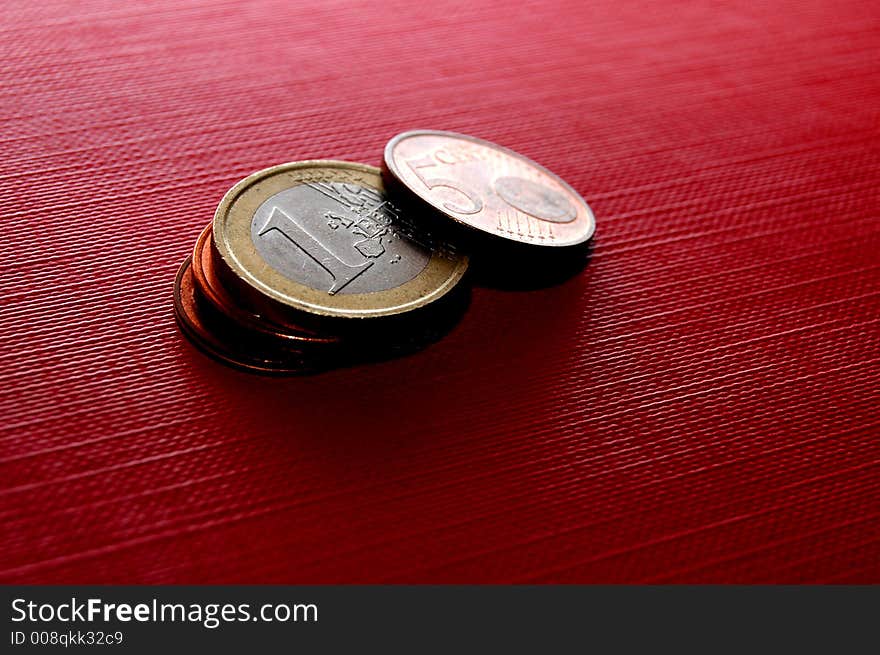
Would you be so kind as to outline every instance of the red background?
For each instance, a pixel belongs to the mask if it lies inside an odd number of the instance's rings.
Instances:
[[[3,218],[0,479],[0,579],[9,582],[225,582],[880,581],[878,390],[880,111],[880,9],[877,2],[744,2],[396,3],[176,2],[5,3],[0,26],[0,209]],[[460,131],[495,141],[546,164],[585,196],[599,219],[593,261],[583,273],[556,287],[527,292],[476,289],[467,315],[447,339],[414,357],[301,379],[264,379],[224,368],[196,352],[174,327],[171,291],[174,274],[226,189],[249,172],[285,161],[332,157],[379,165],[383,145],[395,132],[418,127]]]

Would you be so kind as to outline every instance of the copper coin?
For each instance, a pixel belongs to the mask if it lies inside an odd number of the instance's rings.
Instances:
[[[197,239],[192,256],[192,273],[195,285],[207,301],[237,324],[264,337],[277,340],[292,348],[308,346],[335,345],[339,343],[339,337],[318,334],[301,326],[288,324],[280,325],[241,306],[229,293],[216,277],[213,247],[211,243],[212,226],[209,224]]]
[[[511,150],[477,138],[450,132],[418,130],[401,133],[391,139],[385,148],[384,161],[388,177],[411,197],[427,203],[442,214],[462,226],[512,242],[544,247],[564,247],[585,243],[593,234],[596,225],[593,213],[582,197],[560,178],[535,162]]]
[[[294,323],[303,315],[351,323],[351,319],[370,319],[403,315],[426,306],[450,292],[461,280],[467,268],[468,258],[416,229],[417,223],[401,213],[386,197],[380,170],[366,165],[334,161],[305,161],[276,166],[251,175],[234,186],[220,202],[213,221],[213,243],[216,250],[217,278],[238,298],[242,298],[262,315],[289,315]]]
[[[281,349],[257,348],[258,340],[253,339],[245,332],[236,328],[233,324],[225,324],[222,320],[206,311],[200,299],[192,274],[192,258],[188,256],[178,271],[174,286],[174,305],[176,318],[182,332],[201,350],[213,358],[225,364],[251,372],[285,374],[300,374],[314,372],[315,368],[294,352]]]

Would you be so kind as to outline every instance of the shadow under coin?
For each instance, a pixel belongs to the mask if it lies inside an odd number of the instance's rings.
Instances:
[[[565,248],[557,248],[510,245],[497,246],[493,248],[484,247],[477,250],[471,259],[471,271],[474,285],[509,291],[526,291],[558,286],[582,272],[588,265],[592,256],[593,244],[591,239],[586,244]]]
[[[383,319],[373,319],[358,327],[348,336],[343,337],[346,347],[338,361],[330,361],[330,368],[343,368],[356,365],[381,362],[414,354],[440,341],[459,324],[469,307],[471,298],[469,284],[459,284],[458,288],[422,309],[400,316]]]

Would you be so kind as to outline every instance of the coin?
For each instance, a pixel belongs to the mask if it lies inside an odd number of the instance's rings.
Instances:
[[[317,368],[310,364],[297,351],[266,347],[260,340],[234,324],[224,319],[221,314],[207,311],[192,276],[192,258],[188,256],[179,269],[174,283],[174,306],[176,319],[181,330],[198,348],[213,358],[228,365],[252,372],[264,373],[297,374],[314,372]]]
[[[401,315],[423,307],[443,297],[461,281],[468,267],[467,257],[421,228],[387,199],[379,169],[361,164],[324,160],[283,164],[255,173],[235,185],[222,199],[213,219],[213,241],[217,279],[234,297],[243,299],[257,314],[298,323],[305,316],[339,319],[364,319]]]
[[[196,241],[192,257],[192,274],[195,285],[207,301],[211,303],[217,311],[225,315],[235,323],[264,337],[280,341],[278,346],[299,347],[322,345],[337,345],[340,340],[338,336],[317,333],[302,326],[289,324],[278,324],[250,311],[237,303],[217,278],[215,272],[214,251],[211,243],[212,227],[209,223]]]
[[[593,213],[582,197],[560,178],[535,162],[511,150],[481,139],[451,132],[416,130],[398,134],[389,141],[384,151],[384,168],[389,185],[405,193],[408,200],[427,203],[442,215],[451,219],[464,228],[519,244],[547,247],[566,247],[586,243],[596,229]]]
[[[195,260],[190,255],[179,268],[174,287],[174,310],[180,330],[203,352],[222,363],[250,372],[280,374],[310,374],[338,367],[355,365],[414,353],[436,341],[452,329],[466,309],[468,296],[465,288],[455,290],[423,310],[398,317],[372,320],[345,339],[334,338],[333,343],[322,343],[314,340],[295,338],[268,323],[238,323],[235,319],[241,317],[240,309],[235,316],[225,313],[227,308],[219,306],[204,294],[204,279],[200,282],[196,274]]]

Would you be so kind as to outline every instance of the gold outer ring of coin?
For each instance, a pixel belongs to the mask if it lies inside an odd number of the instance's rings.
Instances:
[[[192,262],[192,275],[195,283],[204,298],[220,312],[226,315],[236,323],[266,338],[275,339],[289,347],[323,346],[339,344],[340,339],[334,336],[318,335],[298,326],[286,325],[277,325],[272,321],[263,319],[241,307],[231,298],[214,274],[214,264],[213,247],[211,243],[211,227],[210,223],[199,236],[193,249]]]
[[[278,350],[273,357],[266,353],[249,352],[235,347],[236,343],[248,342],[251,340],[224,338],[217,334],[216,326],[209,325],[199,308],[197,294],[191,269],[192,259],[189,255],[179,268],[174,285],[174,310],[178,325],[192,343],[209,356],[225,364],[250,372],[274,374],[307,374],[317,370],[298,358],[296,354],[288,351]]]
[[[368,165],[332,160],[308,160],[278,165],[255,173],[236,184],[222,199],[215,213],[213,224],[213,242],[217,255],[217,274],[223,284],[247,296],[250,305],[261,309],[271,316],[280,312],[295,322],[302,313],[316,317],[359,319],[396,316],[424,307],[445,295],[460,282],[468,267],[468,258],[461,253],[451,257],[440,251],[433,252],[425,268],[411,280],[393,289],[372,292],[334,295],[295,282],[269,266],[258,253],[251,237],[251,222],[255,211],[264,201],[279,192],[305,182],[342,182],[370,187],[385,195],[380,169]]]
[[[460,133],[432,130],[412,130],[395,135],[384,148],[383,167],[388,183],[409,202],[428,203],[438,212],[466,230],[488,235],[506,242],[535,246],[540,249],[573,247],[586,243],[595,232],[595,217],[585,200],[566,182],[543,166],[512,150],[488,141]],[[544,206],[559,211],[560,215],[541,218],[533,208],[529,214],[517,200],[517,195],[532,190],[546,193],[552,204]],[[472,166],[475,161],[485,161],[486,165]]]

